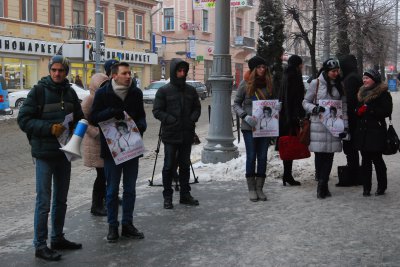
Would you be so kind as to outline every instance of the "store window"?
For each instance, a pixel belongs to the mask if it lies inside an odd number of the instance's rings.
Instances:
[[[89,87],[90,81],[92,76],[96,73],[95,69],[95,65],[91,63],[90,64],[78,63],[72,62],[70,66],[70,71],[68,77],[68,78],[71,83],[75,83],[76,76],[80,75],[79,76],[85,88],[88,89]]]
[[[143,81],[142,76],[143,78],[143,68],[141,67],[133,66],[135,67],[131,67],[132,77],[135,78],[136,76],[137,86],[138,88],[143,89],[144,89]]]
[[[18,59],[12,58],[0,58],[0,73],[5,79],[7,89],[30,89],[37,83],[38,79],[38,66],[37,61],[33,60]]]

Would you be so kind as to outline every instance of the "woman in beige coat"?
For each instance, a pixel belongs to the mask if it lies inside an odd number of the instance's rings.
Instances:
[[[83,139],[83,145],[84,149],[83,151],[84,165],[88,167],[92,167],[96,168],[97,176],[94,183],[92,197],[91,213],[96,216],[106,216],[107,214],[104,204],[106,189],[106,181],[104,173],[104,164],[103,160],[100,156],[100,129],[97,127],[90,124]],[[82,103],[82,109],[85,117],[89,122],[90,113],[96,90],[110,80],[105,74],[98,73],[92,76],[91,81],[89,85],[90,95],[85,98]]]

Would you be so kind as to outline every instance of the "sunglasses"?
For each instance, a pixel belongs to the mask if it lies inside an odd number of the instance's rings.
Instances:
[[[330,69],[339,68],[339,62],[336,60],[330,59],[332,60],[329,60],[326,62],[326,66]]]

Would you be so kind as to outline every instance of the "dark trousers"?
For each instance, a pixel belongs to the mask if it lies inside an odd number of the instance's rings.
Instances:
[[[96,168],[97,177],[96,178],[94,182],[93,189],[94,195],[96,195],[99,199],[103,199],[105,198],[106,190],[106,180],[104,172],[104,168]]]
[[[343,152],[345,153],[347,161],[348,171],[349,183],[354,184],[360,184],[361,180],[361,176],[359,172],[360,168],[360,163],[359,154],[358,150],[354,148],[353,141],[349,140],[351,141],[343,141]]]
[[[332,168],[334,153],[315,152],[315,162],[316,176],[319,183],[324,184],[328,184],[329,178],[330,173]]]
[[[361,151],[362,159],[362,171],[361,171],[363,179],[364,191],[370,191],[372,184],[372,163],[374,164],[376,172],[378,186],[376,187],[380,190],[386,190],[387,186],[387,169],[384,161],[382,157],[382,152],[369,152]]]
[[[191,189],[189,184],[190,174],[190,163],[191,145],[190,143],[184,144],[168,144],[164,143],[164,152],[165,156],[164,160],[164,164],[162,172],[163,188],[164,186],[163,197],[172,197],[173,193],[172,184],[173,179],[176,174],[176,171],[179,166],[179,175],[180,192],[181,196],[189,193]]]

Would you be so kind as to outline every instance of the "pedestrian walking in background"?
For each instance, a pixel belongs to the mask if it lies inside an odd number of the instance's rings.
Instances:
[[[387,84],[382,83],[381,77],[378,71],[370,69],[363,73],[363,86],[360,87],[357,97],[358,101],[357,116],[357,126],[355,130],[355,145],[361,152],[362,157],[361,170],[361,174],[363,178],[363,196],[370,196],[372,181],[372,163],[374,164],[378,183],[375,195],[383,195],[387,187],[387,168],[382,156],[385,147],[387,128],[385,118],[391,116],[393,107],[392,98],[388,90]]]
[[[245,175],[247,182],[250,200],[254,202],[259,200],[266,201],[267,198],[263,191],[266,175],[266,169],[268,146],[271,138],[265,137],[253,138],[253,128],[255,128],[258,122],[256,118],[252,114],[252,102],[259,100],[269,100],[273,99],[272,77],[265,60],[261,57],[255,56],[248,61],[249,70],[244,73],[244,80],[240,82],[234,102],[233,108],[237,115],[242,119],[241,130],[245,142],[246,154],[246,173]],[[274,108],[279,110],[279,106]]]
[[[91,213],[96,216],[107,216],[107,212],[104,205],[106,192],[106,180],[104,172],[104,160],[100,156],[100,129],[93,124],[89,123],[86,133],[83,139],[83,154],[84,166],[96,168],[96,178],[93,185],[92,198]],[[81,103],[83,112],[86,119],[89,120],[91,115],[91,108],[93,103],[95,92],[106,83],[110,80],[106,74],[98,73],[93,75],[89,85],[90,95],[85,98]]]
[[[355,146],[355,132],[357,121],[356,110],[358,103],[357,96],[359,89],[362,85],[362,80],[357,69],[357,61],[355,55],[347,55],[339,59],[342,75],[342,80],[343,88],[346,96],[347,106],[348,126],[349,140],[343,140],[343,152],[345,153],[347,161],[347,166],[348,170],[346,180],[342,182],[341,181],[335,186],[353,186],[362,184],[362,178],[360,174],[360,159],[359,152]]]
[[[100,138],[101,144],[101,156],[104,160],[104,168],[106,179],[106,184],[107,192],[106,196],[107,216],[109,227],[107,238],[108,242],[113,243],[119,239],[118,202],[118,196],[120,181],[123,172],[123,188],[122,211],[122,228],[121,235],[129,238],[138,239],[144,239],[144,234],[137,229],[133,224],[133,212],[135,204],[136,194],[136,182],[138,174],[139,162],[139,157],[137,157],[116,165],[105,138],[102,131]],[[143,95],[141,90],[137,88],[133,82],[129,64],[125,62],[119,62],[111,66],[111,72],[112,80],[96,91],[94,99],[91,114],[91,122],[96,125],[101,122],[114,118],[121,120],[125,119],[124,111],[133,119],[142,136],[147,127],[143,101]]]
[[[340,133],[340,137],[333,136],[323,123],[320,120],[319,115],[325,111],[324,107],[318,105],[318,101],[321,99],[342,100],[342,107],[344,118],[344,127],[347,128],[347,108],[346,100],[340,80],[339,71],[339,63],[337,60],[330,58],[324,62],[322,67],[318,74],[318,78],[312,81],[309,88],[306,93],[302,105],[306,112],[311,114],[310,118],[311,122],[310,129],[310,141],[309,150],[315,153],[315,161],[316,177],[318,181],[317,196],[320,200],[331,196],[328,186],[329,177],[332,167],[334,155],[334,152],[342,152],[342,147],[341,138],[346,137],[347,133],[345,132]]]
[[[65,239],[63,231],[67,205],[67,199],[70,182],[71,164],[67,159],[57,139],[66,129],[62,124],[66,115],[73,113],[73,122],[74,126],[83,116],[81,106],[77,95],[71,87],[67,77],[69,69],[69,60],[57,54],[49,62],[48,66],[50,75],[44,77],[32,88],[18,114],[18,123],[20,127],[29,137],[29,142],[31,146],[31,151],[36,167],[36,202],[34,220],[34,236],[35,256],[50,261],[57,261],[61,259],[61,255],[55,250],[72,249],[80,249],[83,245]],[[48,229],[48,215],[50,211],[51,198],[52,198],[51,213],[51,249],[47,247]]]
[[[281,91],[279,91],[279,98],[282,103],[282,107],[279,119],[279,136],[297,135],[300,128],[300,120],[305,117],[305,112],[302,105],[302,102],[304,98],[305,89],[302,77],[303,59],[297,55],[291,55],[288,60],[288,65],[283,74]],[[282,179],[284,187],[287,183],[293,186],[298,186],[302,184],[295,180],[292,175],[292,170],[293,160],[283,160],[284,173]]]
[[[162,172],[164,205],[165,209],[173,209],[173,195],[172,182],[175,175],[177,167],[179,167],[180,203],[193,206],[199,205],[199,201],[193,198],[190,193],[191,189],[189,184],[190,174],[190,160],[191,148],[195,134],[195,124],[198,120],[201,114],[201,106],[198,95],[195,88],[186,83],[186,79],[189,69],[189,64],[183,60],[174,58],[170,64],[170,82],[157,90],[153,107],[153,114],[156,119],[160,120],[161,124],[161,139],[164,145],[164,164]]]
[[[75,84],[82,88],[84,88],[84,86],[82,81],[79,75],[77,74],[75,78]]]

